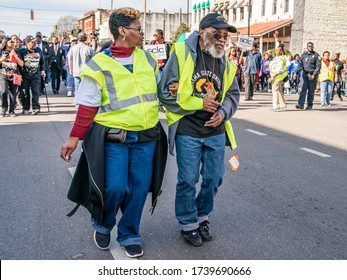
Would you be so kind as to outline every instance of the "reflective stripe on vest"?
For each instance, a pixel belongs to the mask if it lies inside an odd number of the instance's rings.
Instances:
[[[176,54],[179,67],[180,76],[179,81],[179,86],[177,94],[177,103],[185,110],[202,110],[202,106],[203,100],[195,96],[192,96],[193,88],[191,81],[195,67],[193,59],[190,53],[188,48],[184,42],[174,43],[174,47]],[[227,91],[233,83],[237,68],[233,63],[232,65],[226,57],[226,66],[223,74],[222,89],[223,87],[221,103],[223,102]],[[224,123],[229,140],[233,149],[237,147],[234,135],[230,121],[229,120]],[[166,114],[168,123],[170,125],[176,122],[184,116],[166,110]]]
[[[154,127],[158,120],[158,116],[156,75],[158,71],[156,60],[151,54],[139,49],[135,49],[133,56],[133,74],[122,65],[112,58],[102,53],[96,55],[88,62],[80,77],[89,76],[98,82],[101,87],[102,98],[101,105],[98,112],[94,120],[98,123],[110,127],[120,128],[128,130],[138,131]]]
[[[286,63],[286,59],[284,55],[282,55],[281,60],[282,60],[284,72],[280,74],[278,74],[274,77],[273,81],[275,82],[276,81],[281,81],[283,80],[288,76]]]

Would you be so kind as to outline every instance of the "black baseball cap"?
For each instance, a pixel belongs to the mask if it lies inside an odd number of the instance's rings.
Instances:
[[[34,37],[30,35],[28,35],[27,37],[26,35],[25,42],[26,43],[33,42],[33,43],[37,41],[37,38]]]
[[[199,29],[203,29],[209,27],[213,27],[217,29],[224,28],[228,29],[229,32],[236,33],[237,31],[237,29],[233,26],[228,24],[227,20],[221,14],[217,13],[209,13],[201,19],[199,26]]]
[[[312,42],[308,42],[307,45],[308,48],[314,48],[314,44]]]

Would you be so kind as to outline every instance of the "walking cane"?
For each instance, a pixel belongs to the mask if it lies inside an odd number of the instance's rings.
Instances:
[[[48,110],[49,113],[50,111],[48,99],[48,95],[46,91],[46,87],[44,77],[41,76],[41,82],[43,86],[42,91],[43,91],[46,98],[46,102]]]

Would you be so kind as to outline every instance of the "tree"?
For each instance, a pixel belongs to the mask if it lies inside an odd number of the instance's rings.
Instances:
[[[59,38],[64,32],[67,35],[71,34],[71,31],[74,30],[77,24],[78,20],[79,19],[75,17],[70,15],[66,15],[68,16],[60,17],[57,22],[57,23],[54,28],[54,30],[51,35],[52,36],[56,36]]]
[[[174,43],[178,40],[178,38],[184,33],[186,33],[191,31],[190,27],[188,27],[185,23],[181,23],[181,25],[175,30],[177,31],[171,32],[171,36],[170,38],[173,44]]]

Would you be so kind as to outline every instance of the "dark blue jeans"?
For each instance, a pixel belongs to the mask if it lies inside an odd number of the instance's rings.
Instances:
[[[224,171],[225,133],[205,138],[197,138],[185,135],[176,135],[176,147],[178,171],[176,191],[175,210],[176,216],[183,230],[186,231],[197,229],[200,223],[207,220],[213,210],[214,204],[214,198],[222,182]],[[199,172],[202,177],[202,181],[198,195],[196,197],[196,186],[199,181]]]
[[[101,233],[107,234],[112,230],[116,223],[116,216],[119,209],[121,210],[122,214],[117,226],[118,232],[118,236],[117,240],[121,246],[137,244],[141,245],[141,238],[139,232],[140,221],[143,209],[149,189],[152,175],[152,167],[154,151],[156,146],[156,141],[138,143],[138,132],[128,132],[125,143],[105,143],[104,151],[105,165],[105,196],[103,219],[102,224],[97,224],[93,219],[92,224],[94,229]]]

